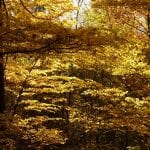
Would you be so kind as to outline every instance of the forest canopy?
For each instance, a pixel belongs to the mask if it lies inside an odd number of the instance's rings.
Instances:
[[[149,150],[150,146],[150,73],[150,4],[149,0],[87,0],[0,0],[0,149],[5,150],[34,150],[60,150],[75,149],[88,150]]]

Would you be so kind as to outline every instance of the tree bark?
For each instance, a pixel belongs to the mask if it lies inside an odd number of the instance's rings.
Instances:
[[[4,80],[4,72],[3,59],[3,55],[1,51],[0,53],[0,113],[2,113],[6,110],[5,97]],[[3,26],[3,22],[2,11],[3,0],[0,0],[0,31]]]
[[[6,108],[5,100],[5,96],[4,83],[4,71],[3,60],[3,56],[4,55],[0,54],[0,113],[3,113]]]
[[[148,36],[150,39],[150,8],[148,8],[147,23],[148,27]]]

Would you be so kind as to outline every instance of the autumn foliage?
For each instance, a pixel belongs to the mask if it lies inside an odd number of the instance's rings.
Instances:
[[[87,1],[55,0],[22,0],[16,1],[0,0],[0,73],[0,90],[1,98],[0,103],[1,107],[0,122],[0,149],[5,150],[62,150],[74,150],[78,149],[85,150],[149,150],[150,146],[150,68],[149,58],[150,40],[150,2],[145,0],[128,1],[120,0],[116,1],[102,0],[91,1],[89,6],[83,5]],[[1,88],[5,88],[5,92],[2,92]]]

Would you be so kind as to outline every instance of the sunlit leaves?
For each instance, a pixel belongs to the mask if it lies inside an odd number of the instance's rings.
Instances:
[[[27,105],[27,107],[26,105],[24,109],[27,110],[32,110],[39,111],[40,112],[45,110],[46,111],[52,112],[55,113],[55,111],[59,110],[61,108],[59,106],[52,104],[42,103],[37,100],[33,100],[29,99],[31,100],[22,100],[20,104]]]
[[[57,18],[64,14],[66,12],[70,11],[74,9],[72,4],[70,0],[60,1],[47,0],[41,1],[27,1],[24,0],[20,1],[15,1],[7,2],[8,7],[11,11],[10,13],[14,15],[12,16],[17,18],[23,16],[21,15],[26,15],[23,17],[28,17],[25,19],[29,19],[29,17],[47,19],[52,19]],[[20,10],[21,8],[21,12]],[[19,7],[16,7],[17,6]]]
[[[15,128],[19,129],[17,131],[18,135],[19,133],[22,137],[22,139],[27,140],[31,140],[31,143],[29,144],[33,144],[39,142],[42,144],[40,145],[47,145],[55,143],[59,143],[64,144],[66,142],[67,138],[63,134],[61,130],[53,129],[47,129],[47,128],[43,126],[43,122],[47,121],[48,119],[48,117],[44,116],[30,117],[26,119],[23,119],[18,116],[16,116],[13,123],[12,128],[17,129]],[[36,126],[37,130],[35,128]]]
[[[108,59],[107,63],[109,63],[110,67],[112,70],[113,74],[128,74],[140,72],[141,69],[145,69],[143,68],[146,67],[147,64],[146,63],[144,60],[144,55],[143,57],[142,53],[140,49],[140,46],[137,45],[138,48],[135,48],[129,45],[125,46],[121,46],[121,48],[117,49],[116,49],[112,47],[107,47],[106,49],[108,53],[106,59],[107,57],[110,59]],[[110,61],[109,60],[112,60],[112,62]]]
[[[41,150],[43,145],[53,144],[57,143],[65,145],[67,138],[64,133],[67,132],[69,139],[73,135],[78,141],[83,132],[86,136],[90,133],[100,135],[97,130],[101,129],[105,131],[106,129],[110,130],[114,129],[118,131],[122,130],[124,136],[126,131],[135,131],[141,134],[149,135],[148,126],[149,104],[149,94],[150,89],[149,84],[149,66],[146,62],[143,50],[148,42],[143,40],[140,32],[137,32],[139,28],[137,21],[132,20],[137,14],[128,7],[123,9],[119,6],[115,8],[106,3],[102,7],[95,9],[91,9],[84,17],[84,25],[77,30],[72,29],[72,23],[65,18],[69,18],[71,12],[74,8],[69,0],[57,1],[52,0],[40,1],[24,1],[26,8],[30,10],[32,14],[25,10],[21,11],[20,3],[12,1],[9,4],[8,10],[11,20],[12,33],[5,37],[5,45],[13,49],[22,47],[27,49],[36,48],[50,43],[50,52],[30,55],[17,55],[17,58],[9,58],[6,65],[6,82],[7,88],[12,89],[14,95],[14,86],[19,89],[17,101],[13,102],[12,107],[17,103],[18,107],[15,113],[19,113],[15,117],[10,128],[18,129],[16,134],[25,141],[31,141],[30,146],[40,142]],[[68,129],[62,132],[59,128]],[[69,42],[64,38],[68,37]],[[72,49],[72,45],[77,47]],[[6,41],[10,41],[9,45]],[[50,42],[54,42],[53,46]],[[47,14],[44,12],[48,10]],[[136,26],[131,27],[132,24]],[[67,47],[67,50],[63,50]]]
[[[108,100],[120,100],[118,99],[122,100],[122,96],[123,97],[129,92],[125,91],[125,92],[119,89],[115,88],[105,88],[107,89],[93,90],[88,90],[83,92],[84,95],[90,95],[94,97],[99,97],[99,99]]]
[[[63,93],[76,90],[80,87],[81,88],[83,88],[85,86],[85,82],[77,78],[73,77],[69,77],[61,76],[63,77],[55,76],[50,76],[52,77],[47,77],[47,80],[45,80],[45,77],[40,77],[40,79],[34,82],[33,83],[33,78],[29,84],[31,87],[30,89],[30,86],[27,90],[27,91],[42,92],[48,93],[50,92]],[[39,88],[42,87],[42,89]],[[38,88],[33,88],[36,87]]]

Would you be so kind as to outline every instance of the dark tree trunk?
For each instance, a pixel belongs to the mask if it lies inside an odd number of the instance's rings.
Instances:
[[[4,91],[5,93],[4,86],[4,73],[3,58],[3,54],[1,53],[1,49],[0,52],[0,113],[3,113],[4,112],[6,108],[5,101],[5,96]],[[2,12],[2,8],[3,0],[0,0],[0,29],[1,29],[3,25]]]
[[[148,35],[150,39],[150,8],[148,8],[147,23],[148,27]]]
[[[3,56],[4,55],[0,54],[0,113],[4,113],[2,112],[6,109],[5,100],[5,95],[4,92],[5,94],[4,85],[4,73],[3,60]]]

